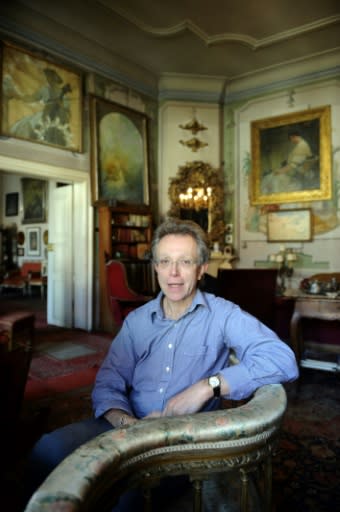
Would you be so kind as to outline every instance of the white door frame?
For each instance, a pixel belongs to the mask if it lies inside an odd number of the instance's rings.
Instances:
[[[75,310],[82,316],[83,320],[81,323],[83,328],[88,330],[92,330],[92,304],[93,262],[93,251],[92,236],[89,234],[93,232],[93,210],[90,204],[90,176],[88,172],[37,162],[28,161],[6,156],[0,155],[0,169],[5,172],[19,174],[24,176],[37,177],[41,179],[70,182],[85,185],[78,187],[73,187],[77,194],[81,193],[86,196],[87,211],[87,215],[82,216],[81,221],[84,222],[83,229],[74,230],[74,240],[73,247],[84,246],[84,232],[87,238],[86,242],[87,250],[87,273],[77,277],[83,280],[80,284],[81,294],[74,293],[74,299]],[[77,265],[77,255],[73,250],[73,264]],[[86,290],[87,300],[84,300],[83,291]],[[77,236],[81,237],[81,243],[78,244]],[[78,204],[78,198],[74,203]],[[78,222],[81,220],[76,216]]]

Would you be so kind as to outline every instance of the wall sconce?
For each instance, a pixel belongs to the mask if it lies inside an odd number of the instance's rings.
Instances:
[[[278,253],[269,255],[269,259],[273,264],[273,265],[278,267],[278,290],[277,290],[279,294],[284,294],[286,287],[286,278],[291,279],[294,271],[294,264],[297,259],[297,255],[292,248],[287,248],[282,244]]]

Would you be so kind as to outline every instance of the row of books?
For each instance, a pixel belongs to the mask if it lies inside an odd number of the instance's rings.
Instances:
[[[145,232],[140,230],[134,229],[127,230],[122,228],[114,228],[112,232],[112,239],[113,241],[122,242],[145,242],[147,241],[147,237]]]

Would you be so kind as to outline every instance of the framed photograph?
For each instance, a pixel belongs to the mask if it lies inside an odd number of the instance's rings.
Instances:
[[[76,152],[82,152],[82,79],[81,75],[72,70],[20,48],[4,43],[2,50],[1,124],[1,134],[7,136],[44,144]]]
[[[148,137],[148,117],[144,114],[107,100],[92,96],[90,100],[91,138],[91,154],[92,162],[91,169],[92,191],[92,200],[95,205],[103,204],[114,205],[118,202],[130,204],[149,204],[149,160]]]
[[[26,178],[21,179],[22,186],[23,208],[23,216],[22,223],[24,224],[41,223],[46,222],[46,207],[47,185],[47,181],[38,179]]]
[[[40,256],[41,239],[40,228],[27,228],[27,233],[26,231],[27,237],[27,256]]]
[[[280,210],[267,213],[267,236],[268,242],[300,242],[311,241],[312,237],[312,218],[310,209],[289,209],[285,210]]]
[[[17,193],[8,193],[7,195],[6,193],[5,204],[5,215],[8,216],[17,216],[18,214],[18,210],[19,194]]]
[[[268,204],[326,200],[331,198],[332,189],[331,172],[331,117],[330,106],[326,106],[280,116],[253,121],[251,125],[251,147],[252,159],[251,186],[250,195],[252,204]]]
[[[17,250],[17,256],[19,257],[23,257],[25,255],[25,251],[23,247],[18,247]]]

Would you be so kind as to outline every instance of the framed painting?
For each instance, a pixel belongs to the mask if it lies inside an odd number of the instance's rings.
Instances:
[[[23,216],[22,223],[24,224],[41,223],[46,222],[46,207],[47,185],[47,181],[33,178],[21,178],[23,202]]]
[[[312,217],[310,209],[289,209],[285,210],[280,210],[267,213],[267,236],[268,242],[300,242],[311,241],[312,237]]]
[[[27,256],[40,256],[41,239],[40,236],[40,228],[27,228]]]
[[[18,210],[19,194],[17,193],[8,193],[7,195],[6,193],[5,204],[5,215],[8,216],[14,216],[18,215]]]
[[[82,152],[82,78],[79,73],[27,51],[12,45],[3,43],[2,50],[1,123],[1,134],[7,136],[57,147],[75,152]]]
[[[251,148],[252,158],[251,189],[250,194],[252,205],[311,201],[326,200],[331,198],[332,191],[331,168],[331,114],[329,105],[295,113],[253,121],[251,125]]]
[[[91,95],[90,102],[91,138],[91,165],[92,201],[94,205],[105,204],[114,206],[118,203],[149,205],[149,159],[148,136],[148,117],[144,114],[121,105]]]

